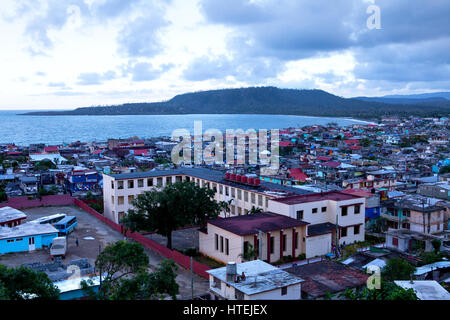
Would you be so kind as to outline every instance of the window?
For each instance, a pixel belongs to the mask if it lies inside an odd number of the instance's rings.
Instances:
[[[254,204],[255,204],[255,194],[253,193],[251,193],[251,203]]]
[[[13,239],[9,239],[8,241],[7,239],[7,243],[10,243],[15,241]]]
[[[124,196],[119,196],[118,199],[118,203],[119,205],[123,205],[124,203]]]
[[[158,178],[157,179],[157,185],[158,187],[162,186],[163,182],[162,178],[160,177]]]
[[[299,248],[298,247],[298,232],[295,232],[294,235],[294,239],[295,249]]]
[[[242,213],[242,208],[240,207],[238,207],[238,215],[240,216]]]
[[[23,238],[19,238],[15,239],[16,242],[21,241],[23,241]]]
[[[313,215],[314,214],[318,212],[318,208],[313,208],[312,211]]]
[[[227,187],[225,187],[225,195],[228,196],[229,196],[229,188]]]
[[[134,195],[129,195],[128,198],[128,203],[131,204],[132,204],[132,203],[134,199]]]
[[[286,247],[287,237],[284,233],[282,240],[283,241],[282,245],[282,248],[283,252],[286,251]]]
[[[359,226],[354,226],[354,234],[356,235],[360,233],[360,226],[358,225]]]
[[[246,191],[244,191],[244,201],[247,202],[248,202],[248,192]]]
[[[262,204],[263,201],[262,200],[262,195],[258,195],[258,205],[261,206],[262,206],[263,202]]]
[[[347,228],[345,227],[344,226],[341,230],[341,237],[346,237],[347,235]]]
[[[303,220],[303,210],[300,210],[296,211],[296,216],[297,220]]]
[[[225,241],[225,254],[228,255],[229,255],[229,239],[226,238]]]
[[[392,240],[392,245],[397,247],[398,245],[398,238],[393,237]]]
[[[111,188],[114,189],[114,181],[111,181]]]
[[[149,187],[153,186],[153,179],[152,178],[148,178],[147,181],[147,186]]]
[[[124,182],[122,181],[118,181],[118,189],[124,189]]]
[[[343,216],[347,216],[348,208],[349,207],[342,207],[341,210],[341,215]]]
[[[239,200],[242,200],[242,192],[239,188],[237,191],[237,196]]]
[[[321,212],[326,212],[327,211],[327,207],[322,207],[321,210]]]
[[[166,177],[166,185],[170,185],[172,182],[172,177]]]
[[[223,185],[220,185],[219,188],[219,193],[222,194],[223,194]]]
[[[142,179],[138,179],[138,188],[142,188],[144,185],[144,180]]]
[[[359,214],[360,212],[361,207],[362,206],[358,205],[354,207],[354,212],[355,214]]]
[[[130,189],[134,188],[134,180],[128,180],[128,189]]]
[[[281,294],[282,296],[287,295],[287,287],[282,287],[281,290]]]
[[[223,240],[224,240],[223,236],[220,236],[220,252],[223,252],[224,250],[224,245]]]
[[[113,197],[112,195],[111,200],[114,206],[114,195]]]
[[[212,189],[213,187],[214,192],[217,193],[217,184],[214,183]]]
[[[235,206],[233,205],[231,205],[231,214],[233,214],[234,216],[235,212]]]
[[[231,195],[234,199],[235,197],[235,188],[231,188]]]
[[[219,235],[215,234],[215,250],[218,251],[219,249],[219,243],[218,236]]]
[[[266,207],[268,207],[269,199],[267,196],[265,199]]]
[[[273,254],[274,252],[274,237],[270,237],[270,253]]]
[[[182,182],[182,176],[176,176],[176,182]]]

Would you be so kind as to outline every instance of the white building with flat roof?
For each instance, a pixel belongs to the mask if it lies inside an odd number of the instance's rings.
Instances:
[[[238,264],[230,263],[225,267],[206,271],[210,276],[210,294],[217,300],[301,300],[301,284],[304,280],[281,269],[260,260],[255,260]]]

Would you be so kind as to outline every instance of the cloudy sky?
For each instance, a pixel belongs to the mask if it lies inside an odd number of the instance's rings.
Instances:
[[[195,0],[3,0],[0,15],[1,50],[0,109],[67,109],[95,105],[106,105],[128,102],[168,100],[178,93],[221,88],[270,85],[286,88],[310,89],[317,88],[345,97],[441,91],[450,91],[450,0],[440,0]],[[375,7],[379,8],[380,16],[378,21]],[[379,21],[381,28],[374,28]]]

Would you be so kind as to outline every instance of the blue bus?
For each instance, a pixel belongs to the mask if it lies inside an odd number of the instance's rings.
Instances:
[[[74,230],[77,225],[77,220],[76,216],[66,216],[66,217],[58,222],[54,225],[57,230],[58,228],[59,235],[67,235]]]

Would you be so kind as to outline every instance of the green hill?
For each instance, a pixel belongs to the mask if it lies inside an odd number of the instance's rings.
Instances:
[[[26,113],[25,115],[140,115],[163,114],[275,114],[344,117],[350,117],[366,119],[373,119],[385,115],[397,115],[448,116],[450,112],[450,105],[446,103],[440,104],[430,103],[428,106],[426,102],[418,104],[395,104],[344,98],[333,95],[322,90],[310,90],[282,89],[274,87],[251,87],[246,88],[214,90],[182,94],[176,96],[169,101],[152,103],[129,103],[120,105],[108,106],[84,107],[69,111],[37,112]]]

